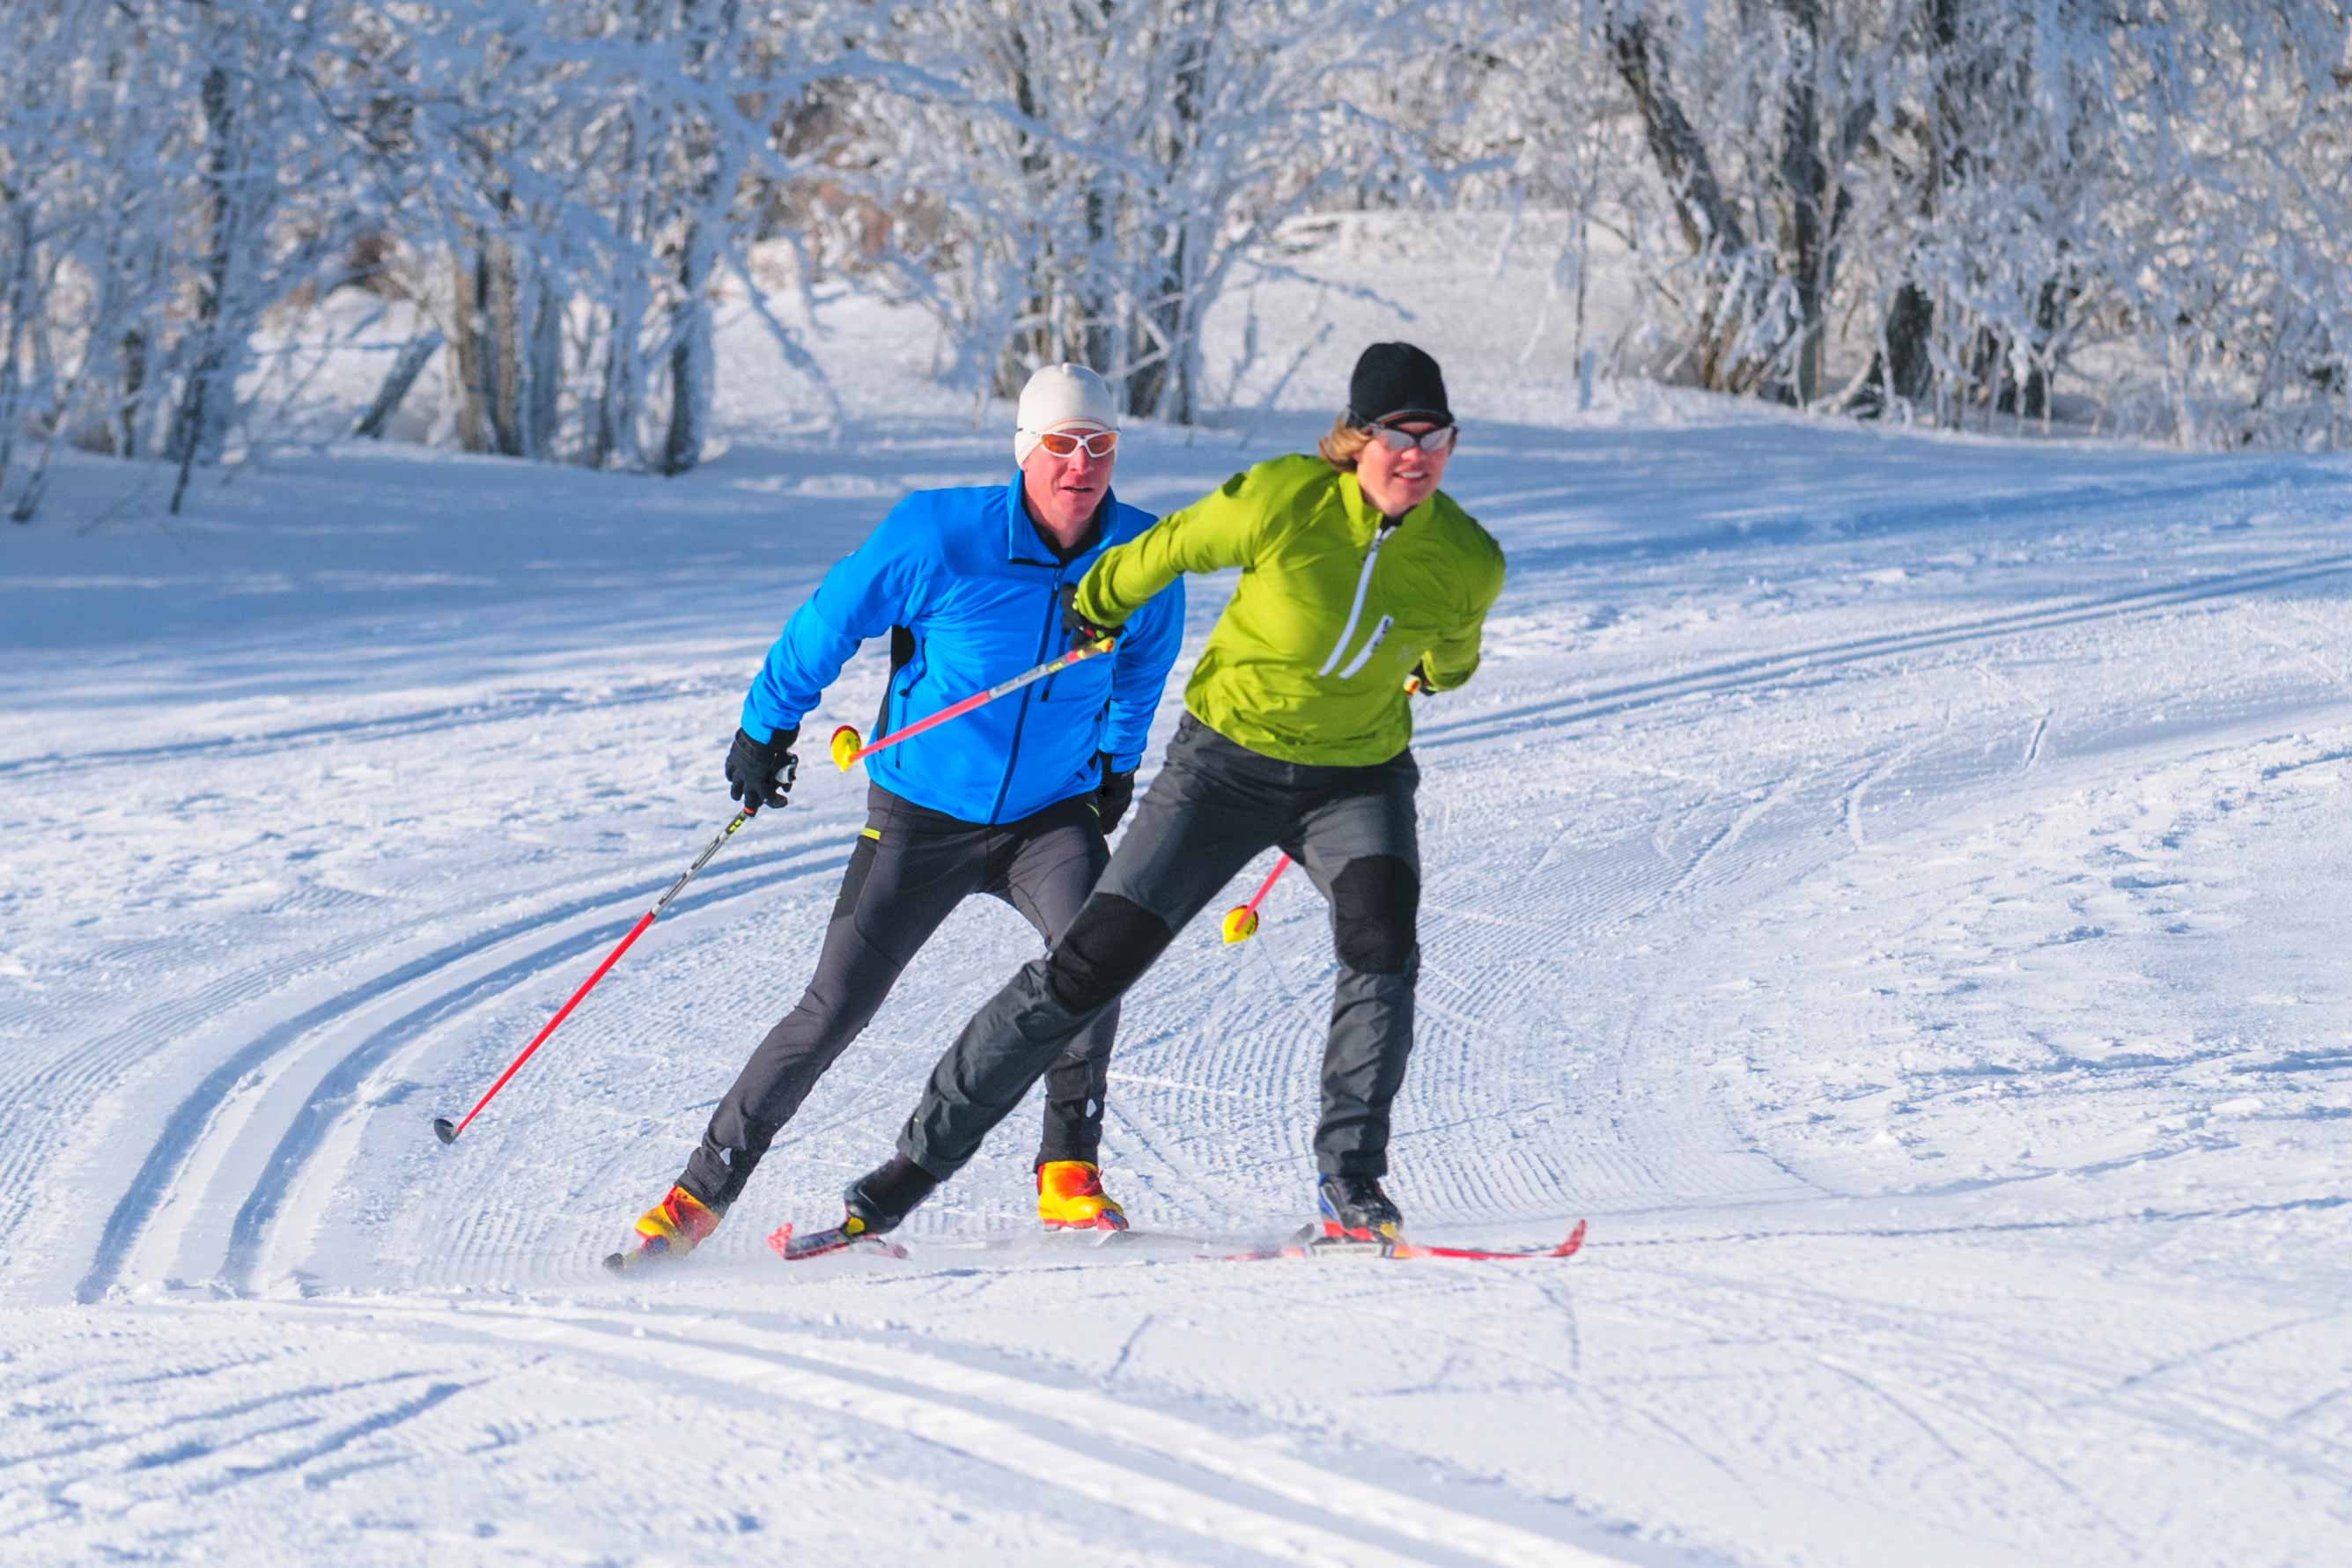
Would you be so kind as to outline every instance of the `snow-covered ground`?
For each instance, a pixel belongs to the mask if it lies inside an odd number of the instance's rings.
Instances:
[[[2352,737],[2352,464],[1876,433],[1700,400],[1613,393],[1581,415],[1558,350],[1517,365],[1541,277],[1526,258],[1404,329],[1444,354],[1471,432],[1448,482],[1511,556],[1481,676],[1422,710],[1425,971],[1391,1188],[1424,1239],[1537,1244],[1591,1217],[1584,1255],[1563,1264],[1200,1262],[1195,1250],[1275,1235],[1303,1218],[1329,947],[1312,890],[1285,882],[1246,947],[1189,930],[1133,998],[1112,1080],[1108,1177],[1140,1226],[1172,1239],[1112,1249],[1031,1233],[1026,1113],[909,1226],[911,1257],[781,1265],[761,1242],[776,1219],[829,1219],[842,1182],[882,1155],[939,1048],[1034,943],[1007,909],[960,912],[780,1141],[736,1218],[681,1270],[614,1282],[594,1262],[665,1187],[752,1041],[799,993],[862,809],[863,784],[820,768],[721,854],[454,1148],[427,1122],[465,1109],[730,813],[719,768],[744,682],[786,612],[903,487],[1003,477],[1007,423],[926,385],[920,327],[853,308],[823,346],[856,416],[836,445],[788,381],[734,403],[724,453],[674,484],[364,447],[246,474],[169,522],[131,469],[73,462],[41,524],[0,540],[0,1559],[542,1563],[2327,1563],[2352,1540],[2352,961],[2344,940]],[[1266,413],[1287,348],[1244,377],[1224,433],[1134,432],[1117,476],[1123,497],[1163,508],[1318,431],[1356,346],[1397,324],[1355,306]],[[861,656],[814,723],[864,722],[881,674]],[[1277,295],[1259,304],[1294,349],[1320,323]],[[1425,300],[1445,282],[1386,257],[1387,280]],[[1192,651],[1222,593],[1196,592]]]

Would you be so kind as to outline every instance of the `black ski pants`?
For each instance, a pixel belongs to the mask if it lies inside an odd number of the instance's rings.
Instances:
[[[1092,794],[1073,798],[1013,823],[975,825],[915,805],[877,786],[869,786],[869,819],[852,852],[814,974],[798,1005],[767,1033],[720,1102],[678,1185],[720,1212],[735,1201],[754,1168],[821,1076],[870,1020],[908,964],[958,903],[979,893],[1004,899],[1051,943],[1080,909],[1108,858]],[[1117,1023],[1114,1008],[1089,1019],[1041,1070],[1048,1079],[1041,1160],[1097,1160],[1107,1067]]]
[[[1409,751],[1377,766],[1348,768],[1290,764],[1243,747],[1186,715],[1159,773],[1091,897],[1045,957],[1030,962],[975,1015],[938,1065],[898,1142],[899,1152],[941,1180],[954,1175],[1035,1082],[1107,1015],[1173,937],[1255,855],[1272,845],[1289,852],[1329,904],[1339,973],[1323,1064],[1316,1154],[1322,1173],[1377,1176],[1385,1173],[1391,1108],[1412,1053],[1420,882],[1414,798],[1419,776]]]

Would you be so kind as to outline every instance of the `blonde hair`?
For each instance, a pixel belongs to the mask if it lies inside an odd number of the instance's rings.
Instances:
[[[1323,459],[1338,471],[1353,470],[1357,465],[1359,455],[1373,438],[1370,430],[1351,424],[1345,413],[1336,417],[1331,431],[1319,440],[1317,449]]]

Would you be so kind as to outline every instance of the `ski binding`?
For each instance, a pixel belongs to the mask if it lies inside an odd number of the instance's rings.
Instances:
[[[795,1236],[792,1223],[786,1221],[769,1235],[766,1243],[783,1261],[792,1262],[860,1248],[875,1250],[891,1258],[903,1260],[910,1256],[904,1246],[887,1238],[850,1231],[842,1225]]]

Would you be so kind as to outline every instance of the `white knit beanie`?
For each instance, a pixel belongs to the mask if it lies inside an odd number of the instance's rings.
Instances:
[[[1043,434],[1066,426],[1085,425],[1115,432],[1118,427],[1118,413],[1110,390],[1099,375],[1083,365],[1066,362],[1042,367],[1030,377],[1018,401],[1014,447],[1017,463],[1024,463]]]

